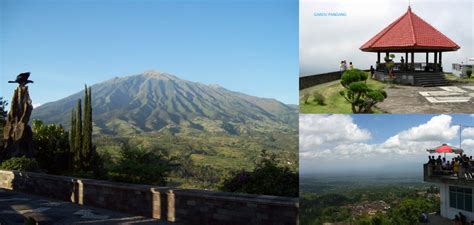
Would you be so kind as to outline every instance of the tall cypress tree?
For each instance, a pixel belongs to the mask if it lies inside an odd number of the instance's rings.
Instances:
[[[71,121],[70,144],[70,149],[74,156],[74,160],[75,168],[79,170],[88,170],[92,168],[91,161],[98,160],[96,155],[95,148],[92,144],[92,132],[93,128],[92,123],[91,88],[86,86],[85,85],[84,106],[84,111],[82,111],[82,104],[81,99],[78,99],[77,108],[72,111]]]
[[[72,160],[73,164],[72,168],[77,168],[80,159],[78,154],[77,149],[75,146],[76,132],[76,122],[77,124],[76,117],[76,113],[75,109],[72,109],[71,116],[71,123],[69,144],[70,146],[70,152],[73,158]]]
[[[82,126],[82,108],[81,99],[78,99],[76,115],[76,130],[74,143],[76,152],[78,155],[79,161],[78,168],[82,169],[84,166],[84,158],[82,152],[82,143],[83,139]]]
[[[91,91],[86,85],[85,87],[84,107],[83,136],[83,148],[82,150],[84,158],[84,163],[86,167],[89,167],[89,162],[91,158],[92,144],[92,125],[91,104],[91,100],[90,95],[91,95],[90,91]]]

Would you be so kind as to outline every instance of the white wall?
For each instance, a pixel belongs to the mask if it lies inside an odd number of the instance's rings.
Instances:
[[[474,219],[474,212],[470,212],[453,208],[449,207],[449,186],[451,185],[445,184],[439,184],[440,194],[440,210],[441,216],[447,218],[452,219],[460,212],[465,215],[468,221],[473,221]],[[472,190],[472,187],[453,185],[454,186],[467,188],[471,188]],[[474,202],[474,198],[473,196],[473,200]]]

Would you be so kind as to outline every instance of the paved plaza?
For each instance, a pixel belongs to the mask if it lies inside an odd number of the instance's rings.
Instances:
[[[81,224],[105,224],[109,225],[114,224],[147,224],[168,225],[169,223],[139,216],[135,216],[98,208],[81,206],[67,202],[50,199],[43,197],[10,191],[4,189],[0,189],[0,225],[24,225],[27,218],[33,218],[37,221],[39,225],[58,225]]]
[[[376,104],[378,108],[387,113],[397,114],[398,113],[404,114],[415,113],[430,113],[434,114],[439,113],[474,113],[474,84],[457,84],[459,85],[435,87],[397,86],[390,88],[386,88],[388,97],[384,102]]]

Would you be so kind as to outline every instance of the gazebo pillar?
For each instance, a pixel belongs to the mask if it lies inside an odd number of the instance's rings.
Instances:
[[[409,63],[408,58],[408,52],[405,52],[405,60],[404,64],[406,65],[403,65],[405,69],[406,68],[408,67],[408,61]]]
[[[380,58],[380,51],[377,51],[377,63],[381,63]]]
[[[411,69],[414,70],[415,70],[414,65],[414,53],[412,50],[411,55]]]
[[[425,71],[429,71],[429,53],[427,50],[426,54],[426,58]]]
[[[437,58],[438,55],[436,51],[434,53],[434,72],[438,72],[438,56]]]
[[[442,53],[440,50],[439,55],[439,62],[440,72],[442,72]]]

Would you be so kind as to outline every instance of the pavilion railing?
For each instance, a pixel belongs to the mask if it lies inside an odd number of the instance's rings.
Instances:
[[[442,67],[433,63],[429,63],[427,64],[423,62],[419,62],[415,63],[395,63],[394,66],[393,71],[396,72],[435,72],[436,65],[438,68],[437,72],[438,71],[442,72]],[[387,66],[386,68],[386,63],[380,63],[376,65],[376,70],[388,73]]]

